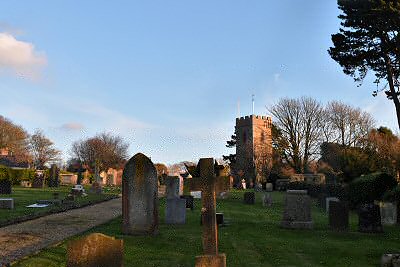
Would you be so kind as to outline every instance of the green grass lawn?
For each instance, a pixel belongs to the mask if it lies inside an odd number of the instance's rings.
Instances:
[[[242,203],[243,192],[231,192],[230,198],[225,200],[218,200],[217,211],[224,212],[225,221],[229,221],[229,226],[219,228],[219,252],[227,254],[227,266],[243,266],[247,267],[256,266],[354,266],[359,267],[378,266],[382,253],[400,251],[400,227],[385,227],[385,234],[365,234],[357,232],[357,214],[351,214],[350,220],[351,224],[350,231],[346,233],[337,233],[328,229],[328,221],[326,213],[314,205],[313,210],[314,230],[291,230],[279,228],[279,223],[282,217],[283,199],[283,193],[273,192],[274,204],[272,208],[264,208],[261,204],[261,194],[257,192],[256,205],[250,206]],[[165,199],[160,200],[160,235],[153,237],[124,236],[121,232],[121,217],[85,233],[100,232],[124,240],[124,254],[125,266],[155,266],[159,267],[194,266],[195,255],[202,255],[200,216],[200,201],[195,201],[196,206],[194,211],[187,210],[187,224],[182,226],[164,225]],[[49,267],[56,266],[65,266],[67,240],[59,245],[46,249],[36,255],[19,262],[15,266]]]
[[[61,186],[57,188],[45,188],[41,189],[31,188],[26,188],[18,186],[13,186],[12,193],[11,195],[0,194],[0,198],[14,198],[14,210],[0,209],[0,224],[13,219],[24,216],[29,215],[38,215],[45,214],[52,210],[57,210],[61,208],[56,206],[50,206],[43,208],[27,208],[26,206],[34,203],[39,200],[53,199],[53,193],[59,192],[59,198],[62,199],[70,192],[72,186]],[[109,198],[113,194],[118,193],[115,188],[114,189],[106,190],[104,194],[94,194],[88,193],[88,197],[77,198],[76,203],[81,204],[81,205],[90,202],[97,202]],[[85,190],[88,192],[88,186]]]

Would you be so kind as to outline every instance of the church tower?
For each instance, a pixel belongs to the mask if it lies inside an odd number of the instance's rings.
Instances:
[[[260,183],[266,180],[272,165],[272,134],[271,130],[272,126],[272,121],[271,117],[267,116],[250,115],[244,117],[236,118],[236,123],[235,130],[237,138],[236,147],[236,161],[235,168],[237,180],[244,178],[248,182],[258,182]]]

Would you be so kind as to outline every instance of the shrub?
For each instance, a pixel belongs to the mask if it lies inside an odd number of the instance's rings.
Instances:
[[[11,181],[13,185],[19,185],[22,180],[27,180],[32,181],[35,173],[35,171],[31,169],[14,169],[3,166],[0,165],[0,180],[5,179],[7,179]]]
[[[347,193],[345,188],[340,184],[312,184],[304,182],[297,181],[295,182],[290,182],[288,185],[288,189],[291,190],[306,190],[308,191],[308,195],[313,198],[318,198],[320,194],[325,194],[328,196],[333,197],[337,197],[342,200],[347,200]]]
[[[383,200],[389,202],[395,202],[400,203],[400,185],[397,185],[396,187],[391,190],[386,192],[383,197]]]
[[[375,173],[359,177],[349,184],[349,199],[350,203],[353,208],[365,203],[372,203],[376,200],[381,200],[386,192],[394,188],[397,184],[396,179],[392,176],[385,173]]]

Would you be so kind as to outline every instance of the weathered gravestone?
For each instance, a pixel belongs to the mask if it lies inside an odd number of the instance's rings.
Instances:
[[[135,235],[158,234],[158,182],[156,169],[150,159],[141,153],[138,153],[129,160],[124,167],[122,181],[122,210],[123,216],[122,229],[123,233]]]
[[[271,193],[267,192],[265,193],[264,194],[262,199],[263,203],[263,206],[266,207],[271,207],[272,205],[272,197]]]
[[[378,233],[383,232],[383,228],[381,222],[380,209],[378,205],[372,204],[363,204],[360,208],[358,213],[359,219],[358,229],[360,232],[371,233]]]
[[[52,164],[50,169],[50,173],[48,182],[48,186],[51,187],[58,187],[59,185],[59,170],[56,164]]]
[[[384,225],[395,225],[397,222],[397,208],[396,204],[388,202],[381,202],[379,206],[380,206],[381,222]]]
[[[40,174],[36,173],[33,179],[32,186],[32,188],[43,188],[44,186],[44,178],[43,174]]]
[[[10,180],[6,179],[0,179],[0,194],[11,194],[12,192],[12,184]]]
[[[67,267],[123,267],[123,240],[117,240],[112,237],[107,236],[99,233],[93,233],[81,239],[72,241],[68,244],[67,255]]]
[[[389,253],[387,254],[383,254],[381,258],[381,267],[400,267],[400,254],[396,253],[397,254]]]
[[[215,189],[216,178],[213,158],[201,158],[198,165],[200,172],[202,195],[202,210],[201,208],[202,216],[202,225],[203,229],[202,240],[204,255],[197,256],[195,262],[196,267],[226,267],[226,254],[218,254],[218,236],[216,218],[216,187]]]
[[[282,228],[302,229],[313,229],[313,222],[311,216],[311,199],[307,194],[307,190],[287,190],[285,197],[285,204],[282,222],[281,223]]]
[[[348,230],[349,226],[349,210],[345,203],[340,201],[330,201],[329,204],[329,225],[332,230],[343,231],[344,231]]]
[[[179,185],[180,181],[178,176],[169,176],[165,178],[166,190],[166,205],[165,224],[185,224],[186,220],[186,200],[179,197]]]
[[[255,192],[245,192],[244,195],[244,202],[245,204],[254,205],[255,203]]]
[[[329,209],[330,205],[329,207],[330,202],[335,201],[333,202],[337,202],[340,200],[336,197],[326,197],[325,200],[326,204],[325,202],[326,212],[327,213],[329,214]]]
[[[0,198],[0,209],[14,209],[14,199],[12,198]]]

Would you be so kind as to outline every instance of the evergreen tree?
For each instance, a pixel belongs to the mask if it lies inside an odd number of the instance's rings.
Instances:
[[[372,93],[375,97],[380,91],[384,91],[388,99],[393,101],[395,105],[399,128],[400,128],[400,84],[399,80],[400,70],[400,37],[399,33],[400,25],[400,1],[396,0],[338,0],[338,7],[343,12],[339,17],[342,21],[339,33],[332,35],[333,46],[328,51],[331,57],[340,64],[343,69],[344,73],[353,77],[355,81],[361,84],[370,69],[375,73],[377,87],[383,79],[384,85]]]

